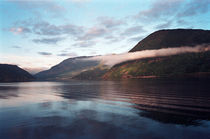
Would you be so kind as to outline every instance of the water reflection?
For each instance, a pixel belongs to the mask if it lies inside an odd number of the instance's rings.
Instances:
[[[157,81],[149,80],[143,81],[129,81],[115,82],[111,81],[103,82],[95,82],[87,84],[82,84],[74,86],[69,87],[68,85],[65,85],[60,88],[61,96],[68,99],[85,100],[90,100],[108,104],[126,106],[136,108],[142,111],[138,115],[142,116],[165,123],[170,123],[186,125],[192,125],[196,126],[201,124],[200,120],[210,120],[210,96],[209,91],[208,82],[204,81],[166,81],[161,80]]]
[[[19,87],[17,86],[1,86],[0,89],[1,87],[0,95],[0,99],[8,99],[12,97],[18,97],[19,92],[18,91]]]
[[[0,113],[0,138],[88,138],[168,138],[172,136],[176,138],[206,138],[210,137],[210,101],[209,86],[207,81],[180,81],[152,80],[143,80],[141,81],[93,81],[89,82],[83,81],[59,82],[36,82],[24,83],[0,84]]]

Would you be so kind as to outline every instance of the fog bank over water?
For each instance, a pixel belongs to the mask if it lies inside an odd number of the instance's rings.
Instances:
[[[146,58],[150,58],[164,56],[168,56],[180,54],[187,53],[194,53],[210,51],[210,45],[198,45],[193,47],[187,46],[180,47],[174,48],[165,48],[154,50],[147,50],[135,52],[124,53],[120,54],[113,54],[101,56],[97,56],[86,59],[87,60],[97,60],[104,64],[109,66],[113,66],[113,65],[128,61],[133,60]]]

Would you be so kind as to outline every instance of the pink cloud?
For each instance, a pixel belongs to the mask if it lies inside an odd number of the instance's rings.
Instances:
[[[30,32],[30,29],[22,27],[12,27],[8,30],[11,32],[17,35],[22,33],[26,33]]]
[[[14,28],[16,27],[12,27],[11,29],[10,27],[10,32],[11,32],[15,34],[19,34],[23,32],[23,29],[20,27]]]

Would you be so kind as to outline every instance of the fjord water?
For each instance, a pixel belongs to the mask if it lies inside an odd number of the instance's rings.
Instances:
[[[116,138],[122,139],[123,138],[176,138],[210,138],[210,81],[196,81],[146,80],[139,81],[81,81],[59,82],[33,82],[11,83],[0,83],[0,139],[27,139],[50,138],[54,139],[71,138],[88,138],[92,139],[97,138],[103,138],[107,139]]]

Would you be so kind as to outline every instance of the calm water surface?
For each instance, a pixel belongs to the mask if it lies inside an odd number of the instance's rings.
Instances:
[[[37,82],[15,83],[0,83],[0,139],[37,139],[41,138],[52,139],[81,138],[98,139],[102,138],[107,139],[117,138],[121,139],[125,138],[129,139],[138,138],[158,138],[162,139],[167,138],[173,139],[174,138],[180,139],[185,138],[203,138],[201,139],[210,138],[210,81],[175,81],[153,80],[146,80],[142,81],[82,81],[60,82]]]

